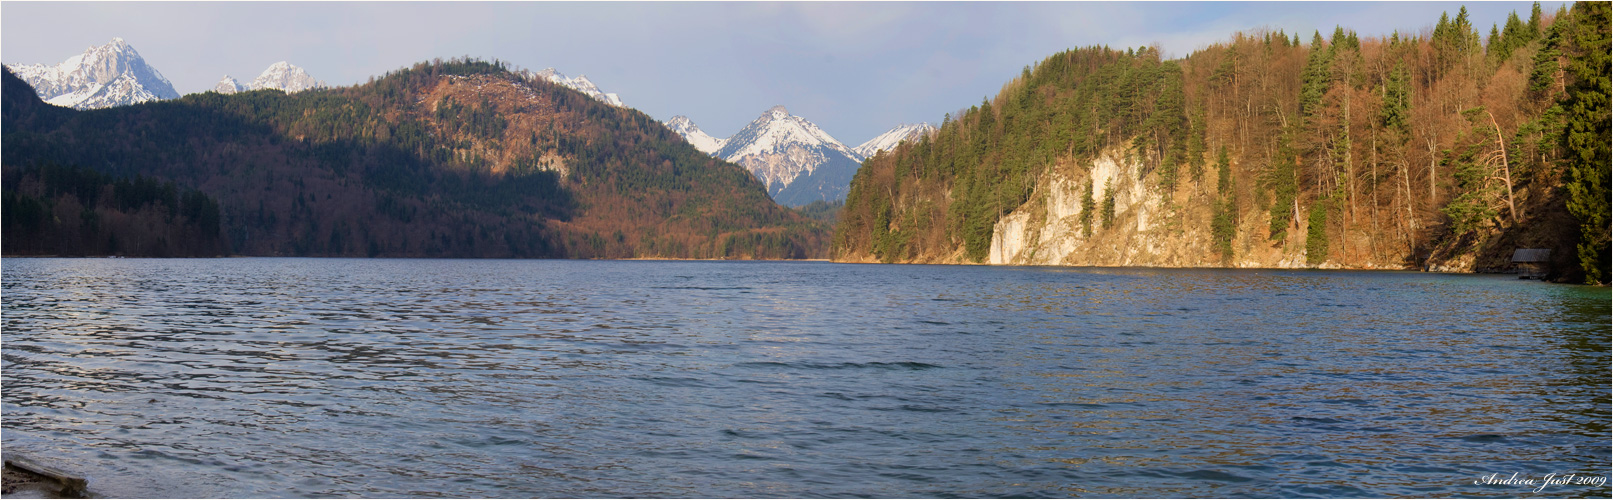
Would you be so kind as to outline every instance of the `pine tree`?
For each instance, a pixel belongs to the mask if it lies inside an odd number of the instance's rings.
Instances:
[[[1103,229],[1111,226],[1116,214],[1116,203],[1114,190],[1111,182],[1106,181],[1104,198],[1101,211],[1101,220]]]
[[[1527,27],[1531,41],[1539,37],[1541,28],[1542,18],[1542,10],[1539,2],[1537,0],[1533,5]]]
[[[1505,42],[1501,33],[1497,25],[1492,24],[1492,29],[1487,41],[1487,49],[1489,54],[1499,62],[1505,60],[1504,52],[1506,51]]]
[[[1321,105],[1322,97],[1325,93],[1330,82],[1330,62],[1331,54],[1329,49],[1325,46],[1319,31],[1314,33],[1307,64],[1302,79],[1300,102],[1302,116],[1308,117],[1314,115]]]
[[[1315,201],[1311,209],[1308,220],[1308,227],[1306,244],[1307,262],[1312,265],[1319,265],[1328,259],[1329,243],[1326,229],[1328,210],[1331,201],[1327,198],[1320,198]]]
[[[1567,123],[1561,140],[1569,175],[1567,209],[1580,220],[1581,228],[1578,256],[1588,283],[1608,283],[1610,278],[1609,195],[1610,166],[1613,162],[1609,139],[1613,132],[1610,128],[1610,98],[1613,94],[1613,84],[1609,81],[1610,57],[1610,4],[1605,2],[1580,2],[1573,5],[1574,29],[1566,34],[1576,48],[1577,57],[1570,58],[1569,72],[1572,82],[1562,103],[1567,113]]]
[[[1380,115],[1382,124],[1387,128],[1398,130],[1403,132],[1408,128],[1412,98],[1412,87],[1409,73],[1403,62],[1397,65],[1384,86],[1384,97]]]
[[[1562,42],[1559,26],[1554,24],[1548,31],[1545,41],[1535,56],[1529,79],[1529,90],[1537,98],[1543,99],[1553,94],[1557,87],[1557,76],[1560,70],[1558,59],[1561,54],[1559,47]]]
[[[1213,207],[1211,230],[1214,245],[1219,250],[1224,262],[1230,262],[1234,255],[1232,242],[1236,232],[1238,203],[1237,192],[1233,182],[1231,166],[1226,147],[1221,146],[1217,162],[1217,189],[1221,194]]]
[[[1094,219],[1094,212],[1096,209],[1096,203],[1093,196],[1093,182],[1089,181],[1084,185],[1083,195],[1081,199],[1081,212],[1079,219],[1082,226],[1082,231],[1083,237],[1090,237],[1092,233],[1092,226]]]
[[[1296,154],[1290,146],[1292,140],[1291,132],[1286,132],[1279,138],[1278,153],[1271,164],[1265,180],[1268,186],[1273,192],[1272,203],[1270,207],[1269,233],[1273,240],[1285,239],[1287,228],[1295,216],[1294,210],[1298,188],[1296,174]]]

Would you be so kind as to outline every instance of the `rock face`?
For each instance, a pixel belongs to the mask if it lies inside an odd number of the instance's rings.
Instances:
[[[55,105],[80,109],[94,109],[180,97],[171,84],[155,69],[148,65],[133,47],[120,38],[113,38],[108,44],[89,48],[83,53],[56,65],[6,65],[20,78],[33,86],[40,98]]]
[[[890,130],[854,148],[855,152],[863,158],[869,158],[881,151],[886,151],[895,147],[900,143],[906,141],[917,141],[926,135],[934,132],[935,128],[927,123],[918,124],[901,124]]]
[[[712,155],[742,165],[764,183],[773,199],[782,205],[797,206],[817,201],[837,201],[845,197],[862,157],[807,120],[790,114],[783,106],[775,106],[728,139],[725,145]]]
[[[1045,175],[1029,201],[997,221],[994,226],[987,263],[995,265],[1134,266],[1159,267],[1215,267],[1229,265],[1237,267],[1308,268],[1304,238],[1291,238],[1273,243],[1266,235],[1267,219],[1262,212],[1246,212],[1235,230],[1236,262],[1219,261],[1209,229],[1211,214],[1207,207],[1190,203],[1194,192],[1219,192],[1212,177],[1198,186],[1186,181],[1174,193],[1148,187],[1157,185],[1157,174],[1144,172],[1137,159],[1122,148],[1107,151],[1085,166],[1064,165]],[[1083,196],[1089,183],[1092,187],[1091,233],[1082,228]],[[1362,262],[1355,266],[1365,268],[1401,268],[1397,262]],[[1113,216],[1106,224],[1101,210],[1113,192]]]
[[[712,154],[723,148],[728,139],[717,139],[705,133],[686,116],[678,115],[668,120],[665,125],[698,149],[708,154]]]
[[[601,102],[618,107],[626,107],[618,95],[614,93],[606,93],[601,90],[584,75],[569,79],[566,75],[560,73],[553,68],[547,68],[543,70],[529,75],[545,79],[549,81],[581,92]]]
[[[1138,167],[1128,156],[1115,152],[1094,160],[1085,175],[1057,172],[1048,176],[1030,202],[999,220],[994,227],[988,263],[1018,265],[1188,265],[1174,248],[1182,245],[1162,244],[1161,239],[1174,239],[1182,235],[1157,224],[1162,196],[1146,189],[1138,179]],[[1088,182],[1092,184],[1092,233],[1085,231],[1082,223],[1083,197]],[[1105,229],[1101,209],[1112,193],[1116,215]],[[1100,232],[1106,237],[1094,238]]]
[[[326,87],[324,83],[313,78],[304,70],[285,61],[281,61],[273,64],[246,86],[245,90],[277,89],[287,93],[293,93],[312,89]]]

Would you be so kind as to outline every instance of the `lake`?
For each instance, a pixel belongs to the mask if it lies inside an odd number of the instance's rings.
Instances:
[[[99,496],[140,497],[1190,497],[1611,496],[1604,479],[1610,470],[1610,294],[1607,288],[1546,284],[1506,276],[1381,272],[849,265],[820,262],[706,262],[288,259],[4,259],[3,267],[3,448],[87,477]],[[1547,474],[1578,474],[1567,484],[1541,484]]]

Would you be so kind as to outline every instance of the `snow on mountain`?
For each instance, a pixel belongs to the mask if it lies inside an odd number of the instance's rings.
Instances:
[[[277,89],[287,93],[293,93],[306,90],[325,87],[324,82],[316,80],[307,73],[302,68],[292,65],[285,61],[281,61],[273,64],[245,87],[250,90],[267,89]]]
[[[925,135],[933,132],[935,128],[927,123],[918,124],[902,124],[852,149],[863,158],[873,157],[878,152],[891,150],[904,141],[918,141]]]
[[[222,94],[232,94],[246,90],[238,81],[226,74],[215,86],[212,90]]]
[[[528,76],[536,76],[557,84],[576,90],[602,102],[618,107],[626,106],[616,93],[604,93],[583,74],[575,78],[569,78],[552,68],[547,68],[536,73],[529,73]]]
[[[860,156],[809,121],[797,116],[790,115],[784,106],[780,105],[772,108],[734,135],[717,155],[724,158],[735,158],[772,152],[778,152],[790,146],[799,145],[823,148],[837,152],[847,157],[860,161]]]
[[[686,116],[678,115],[665,122],[666,126],[703,152],[709,155],[721,149],[726,144],[727,140],[714,138],[701,130]]]
[[[89,47],[84,53],[73,56],[58,65],[7,65],[17,76],[32,85],[40,98],[55,105],[86,109],[102,108],[179,97],[172,84],[155,69],[148,65],[133,47],[120,38],[113,38],[108,44],[97,47]]]
[[[69,96],[60,96],[51,100],[52,104],[75,107],[79,109],[96,109],[150,101],[161,100],[162,98],[146,89],[135,77],[125,74],[118,77],[87,94],[69,94]]]
[[[770,194],[778,203],[794,206],[821,200],[832,201],[844,198],[862,157],[807,120],[790,114],[783,106],[775,106],[731,137],[712,155],[744,166],[766,185]]]

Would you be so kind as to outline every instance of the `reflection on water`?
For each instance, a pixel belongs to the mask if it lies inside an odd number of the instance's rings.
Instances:
[[[1551,285],[1492,277],[1394,273],[892,266],[780,263],[236,259],[210,260],[6,259],[3,271],[4,437],[7,449],[90,476],[92,489],[109,496],[840,497],[1144,496],[1197,497],[1524,496],[1532,488],[1473,484],[1484,475],[1606,474],[1609,469],[1609,295],[1606,289]],[[1564,485],[1542,495],[1608,497],[1607,486]]]

